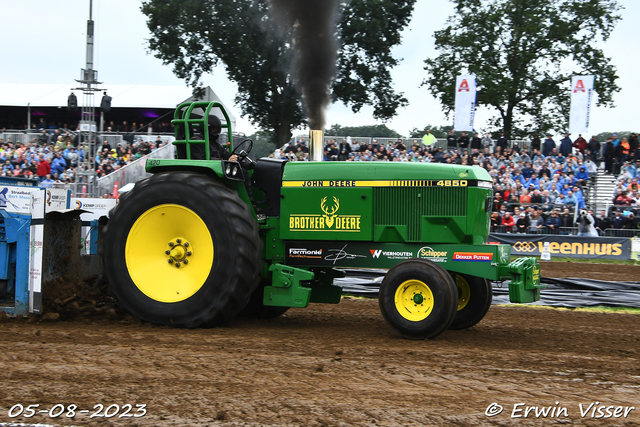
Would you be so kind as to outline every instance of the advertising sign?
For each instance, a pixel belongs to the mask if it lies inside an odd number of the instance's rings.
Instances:
[[[490,233],[489,243],[511,244],[511,254],[519,256],[541,256],[545,249],[545,245],[548,241],[548,250],[551,257],[586,258],[615,259],[626,260],[630,259],[631,251],[631,238],[603,237],[588,237],[553,235]]]

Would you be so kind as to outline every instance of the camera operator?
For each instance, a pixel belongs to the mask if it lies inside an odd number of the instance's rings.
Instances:
[[[579,217],[576,222],[578,227],[578,236],[588,236],[586,237],[594,236],[598,236],[594,226],[595,225],[595,221],[592,215],[585,209],[581,209],[579,213]]]

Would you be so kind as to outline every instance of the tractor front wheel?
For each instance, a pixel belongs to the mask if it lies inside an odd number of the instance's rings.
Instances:
[[[236,193],[218,182],[201,174],[190,172],[167,172],[157,174],[136,184],[133,190],[110,213],[110,217],[104,236],[103,264],[109,286],[119,305],[137,318],[151,323],[182,327],[193,327],[222,324],[234,318],[247,303],[258,282],[258,276],[261,266],[261,244],[256,223],[247,206]]]
[[[457,293],[455,285],[451,277],[443,268],[428,260],[413,259],[397,263],[385,276],[380,287],[379,302],[380,308],[385,320],[403,336],[412,339],[426,339],[436,337],[448,328],[456,315],[457,299]]]
[[[458,302],[457,313],[449,329],[457,330],[470,328],[481,321],[488,311],[492,302],[492,288],[490,282],[483,278],[459,273],[455,273],[456,286],[458,290]]]

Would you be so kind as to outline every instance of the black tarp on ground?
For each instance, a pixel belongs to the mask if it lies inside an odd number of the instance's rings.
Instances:
[[[541,282],[549,286],[541,291],[541,300],[533,304],[539,305],[572,308],[581,307],[604,306],[619,307],[640,307],[640,282],[610,282],[597,280],[577,278],[568,278],[558,279],[542,277]],[[335,284],[343,287],[343,293],[352,295],[377,297],[379,288],[386,271],[381,269],[346,269],[347,277],[335,280]],[[493,304],[510,304],[508,292],[508,282],[493,282]]]

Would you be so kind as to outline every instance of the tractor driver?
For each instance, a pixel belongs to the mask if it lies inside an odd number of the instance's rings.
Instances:
[[[221,132],[222,126],[220,119],[214,115],[210,115],[208,123],[209,144],[210,160],[223,160],[238,161],[238,156],[230,154],[226,147],[222,146],[218,141]],[[203,144],[193,144],[191,147],[191,158],[195,160],[205,160],[205,148]],[[198,139],[205,140],[204,136],[198,124],[194,124],[191,128],[191,134],[193,139]],[[178,146],[179,150],[178,154],[179,158],[186,158],[186,147],[182,146]]]

